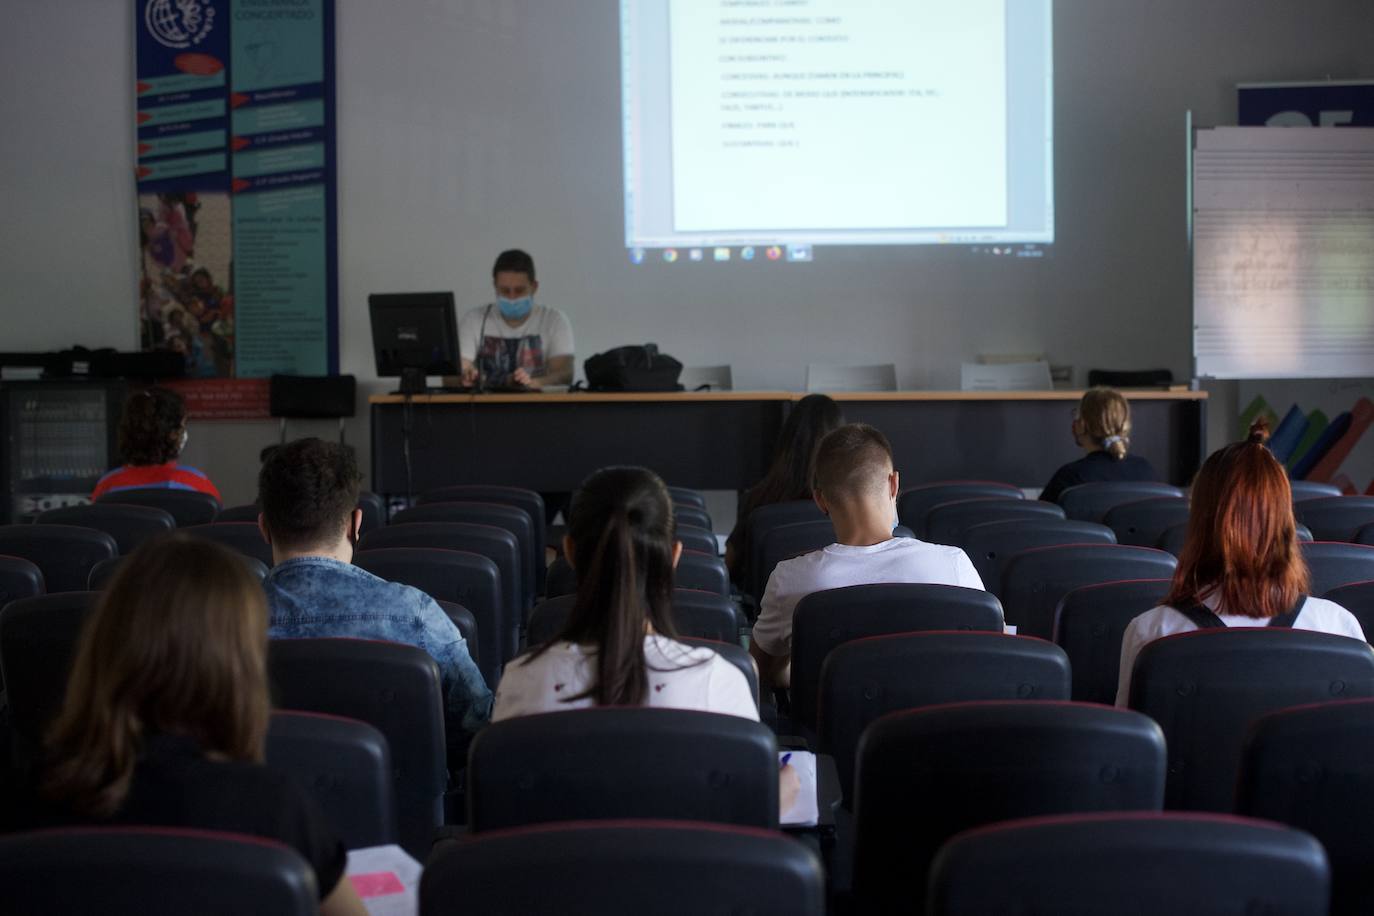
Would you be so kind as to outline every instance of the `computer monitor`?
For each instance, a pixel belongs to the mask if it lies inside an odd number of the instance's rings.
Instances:
[[[459,375],[460,365],[454,297],[451,292],[381,293],[368,296],[376,370],[379,377],[401,377],[403,393],[423,390],[425,375]]]

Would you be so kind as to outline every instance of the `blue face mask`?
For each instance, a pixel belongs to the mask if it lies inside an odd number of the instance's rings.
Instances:
[[[523,319],[531,313],[533,303],[532,296],[527,296],[517,299],[510,299],[502,297],[497,297],[497,304],[501,314],[504,318],[514,321],[518,321]]]

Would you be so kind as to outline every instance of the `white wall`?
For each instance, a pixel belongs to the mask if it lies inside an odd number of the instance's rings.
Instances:
[[[486,301],[490,263],[497,251],[518,244],[536,255],[546,302],[564,307],[574,322],[580,358],[617,344],[652,340],[689,364],[733,362],[738,388],[798,388],[806,361],[896,361],[905,388],[954,387],[960,362],[981,352],[1042,351],[1077,368],[1167,366],[1183,377],[1191,367],[1183,191],[1183,110],[1193,108],[1201,125],[1232,121],[1236,81],[1374,75],[1374,14],[1366,0],[1061,0],[1055,5],[1057,242],[1052,260],[1032,264],[955,258],[949,252],[883,253],[801,265],[708,265],[696,270],[629,266],[621,243],[618,58],[615,0],[338,0],[340,289],[342,367],[375,391],[365,306],[369,291],[453,288],[464,305]],[[135,345],[132,18],[128,4],[103,0],[4,0],[0,41],[0,122],[11,127],[0,144],[0,349]],[[276,438],[274,425],[199,423],[186,457],[216,477],[230,502],[251,500],[258,447]],[[365,407],[349,438],[366,446]],[[329,425],[293,427],[327,434]]]

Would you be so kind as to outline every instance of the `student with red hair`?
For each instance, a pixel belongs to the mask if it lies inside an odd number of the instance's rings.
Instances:
[[[1308,596],[1309,576],[1298,541],[1287,472],[1265,445],[1269,433],[1264,419],[1255,422],[1247,439],[1212,453],[1194,479],[1186,543],[1164,604],[1136,617],[1126,629],[1122,643],[1117,706],[1127,705],[1134,662],[1143,645],[1167,635],[1205,628],[1248,626],[1284,626],[1365,639],[1357,618],[1334,602]]]

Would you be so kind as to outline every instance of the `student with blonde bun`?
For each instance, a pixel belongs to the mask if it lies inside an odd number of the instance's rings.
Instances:
[[[1087,452],[1084,457],[1063,466],[1056,472],[1040,494],[1041,501],[1057,502],[1065,489],[1079,484],[1118,481],[1160,481],[1159,474],[1146,458],[1129,454],[1131,426],[1130,409],[1127,399],[1116,390],[1099,386],[1087,390],[1074,410],[1071,431],[1076,444]]]

